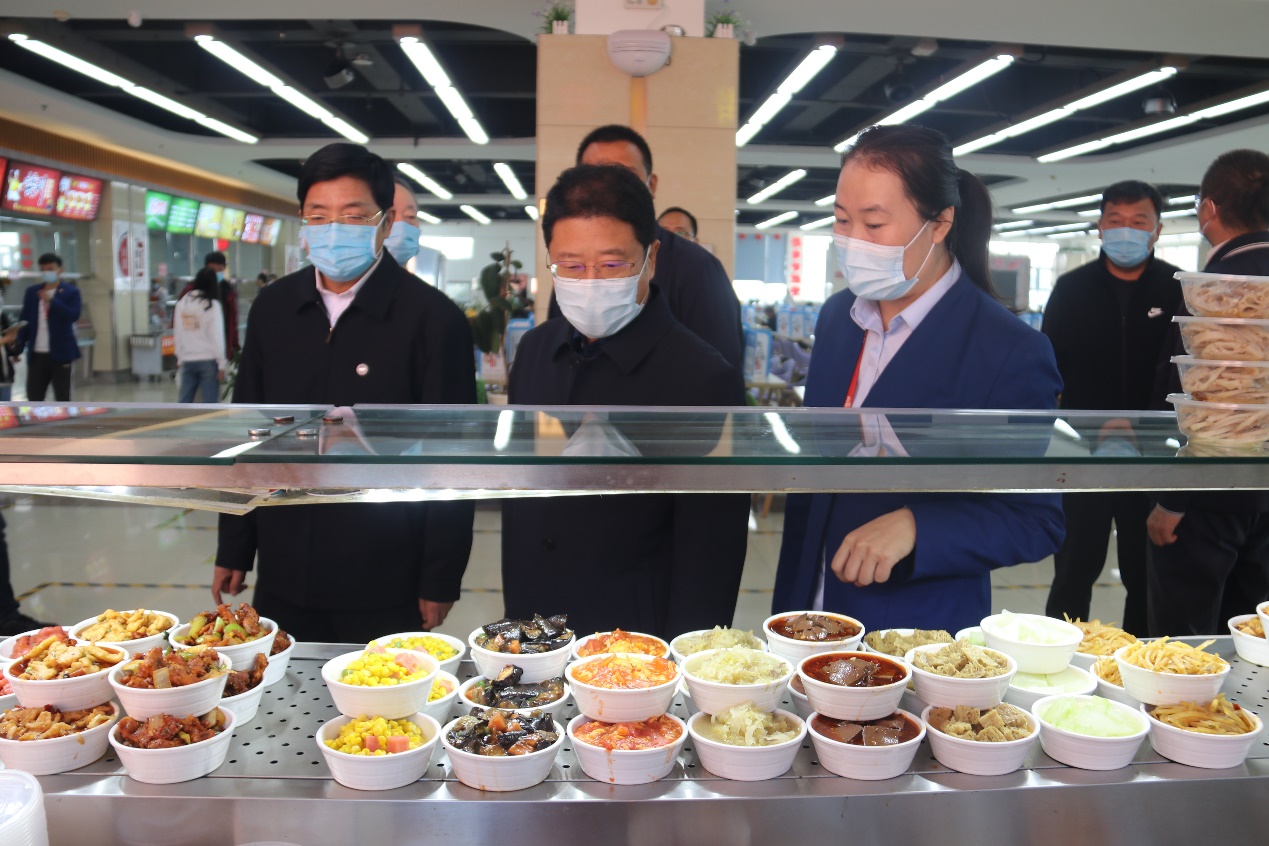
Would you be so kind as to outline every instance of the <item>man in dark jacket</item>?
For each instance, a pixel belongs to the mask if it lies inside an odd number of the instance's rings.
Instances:
[[[1157,361],[1167,339],[1170,318],[1181,299],[1180,284],[1172,277],[1179,269],[1153,256],[1153,248],[1161,229],[1162,198],[1154,187],[1137,180],[1116,183],[1103,191],[1098,229],[1104,246],[1098,259],[1058,278],[1045,311],[1042,330],[1052,342],[1064,386],[1060,401],[1061,409],[1105,410],[1145,410],[1151,408]],[[1145,520],[1150,506],[1145,494],[1133,492],[1063,494],[1067,533],[1062,548],[1055,554],[1055,576],[1046,605],[1046,615],[1088,618],[1093,586],[1105,563],[1112,521],[1116,528],[1119,573],[1127,593],[1123,622],[1124,629],[1139,635],[1147,628]],[[1117,440],[1115,434],[1131,429],[1127,420],[1122,426],[1089,433],[1095,452],[1131,446],[1129,440]]]
[[[643,181],[621,166],[580,166],[565,172],[548,194],[542,224],[562,314],[527,333],[521,342],[509,378],[511,404],[601,406],[742,406],[744,387],[737,369],[672,316],[667,298],[652,283],[660,256],[652,198]],[[643,494],[508,500],[502,507],[503,588],[506,614],[517,617],[565,612],[579,634],[619,627],[669,638],[685,631],[731,624],[747,543],[747,495]],[[559,416],[569,440],[564,452],[588,455],[665,455],[663,423],[628,414],[589,412]],[[693,417],[694,425],[720,434],[725,414]]]
[[[654,233],[660,245],[656,274],[652,281],[666,300],[671,313],[681,324],[719,352],[729,363],[739,369],[743,361],[743,333],[740,304],[725,270],[717,258],[696,244],[678,236],[658,224]],[[579,145],[575,163],[593,165],[614,164],[623,166],[635,173],[655,197],[658,180],[653,168],[651,151],[645,139],[631,128],[619,125],[609,125],[593,130]],[[550,318],[560,317],[560,311],[553,292],[549,308]]]
[[[1160,494],[1147,522],[1149,537],[1149,634],[1177,636],[1223,634],[1225,621],[1234,615],[1249,613],[1269,597],[1269,491],[1231,491],[1227,492],[1174,492]],[[1255,150],[1234,150],[1217,157],[1202,179],[1197,209],[1201,234],[1214,246],[1204,267],[1205,272],[1269,277],[1269,155]]]
[[[232,400],[237,403],[321,404],[325,405],[475,403],[473,341],[466,318],[443,294],[406,273],[382,247],[391,223],[394,185],[389,165],[363,147],[340,143],[321,148],[303,164],[298,185],[303,240],[313,265],[282,278],[261,291],[250,313],[245,343]],[[300,640],[362,642],[384,633],[439,626],[457,597],[471,547],[474,507],[467,503],[358,504],[269,507],[242,517],[224,516],[221,520],[212,595],[237,594],[258,553],[260,566],[253,603]]]
[[[52,384],[55,402],[70,402],[72,363],[81,356],[73,329],[81,314],[81,295],[78,287],[61,279],[63,264],[61,257],[53,253],[45,253],[38,260],[42,280],[26,289],[20,318],[25,324],[14,347],[13,360],[17,361],[25,349],[30,348],[27,366],[27,394],[30,401],[44,401],[48,386]]]

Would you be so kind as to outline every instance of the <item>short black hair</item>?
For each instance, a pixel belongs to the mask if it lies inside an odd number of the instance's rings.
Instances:
[[[658,222],[666,215],[673,213],[681,214],[688,218],[693,236],[698,235],[698,223],[696,217],[682,207],[673,206],[663,210],[658,218]]]
[[[639,243],[647,249],[656,238],[656,216],[653,198],[647,186],[630,170],[619,165],[580,165],[563,172],[546,196],[546,207],[541,222],[545,242],[549,250],[555,224],[560,220],[580,218],[611,218],[630,224]]]
[[[349,176],[361,180],[366,183],[376,204],[383,210],[392,209],[394,197],[394,177],[393,170],[384,159],[360,145],[340,142],[326,145],[308,157],[302,165],[297,185],[297,196],[302,209],[310,188],[315,184]]]
[[[1104,212],[1108,204],[1132,204],[1146,199],[1150,200],[1156,211],[1156,216],[1161,215],[1163,207],[1163,199],[1159,191],[1151,185],[1145,182],[1137,180],[1125,180],[1111,185],[1102,192],[1100,210]]]
[[[1237,149],[1225,153],[1216,158],[1205,173],[1201,183],[1199,197],[1203,200],[1211,199],[1215,205],[1218,217],[1226,227],[1244,232],[1269,229],[1269,155],[1253,149]]]
[[[61,257],[55,253],[49,252],[39,256],[37,263],[37,265],[54,264],[59,267],[63,267],[63,261]]]
[[[597,143],[604,143],[627,142],[633,144],[639,151],[648,175],[653,174],[653,163],[651,150],[643,136],[628,126],[612,124],[597,128],[588,134],[582,141],[578,148],[575,163],[581,165],[584,151],[591,145]]]
[[[225,254],[219,251],[213,251],[205,254],[204,267],[213,264],[227,265],[227,260]]]

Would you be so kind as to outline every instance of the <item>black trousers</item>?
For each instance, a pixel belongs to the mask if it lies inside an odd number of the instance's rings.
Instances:
[[[422,630],[422,619],[417,600],[408,600],[409,604],[386,605],[380,609],[320,609],[297,605],[279,594],[263,592],[257,589],[254,594],[253,605],[261,615],[273,620],[296,640],[319,642],[363,644],[373,639],[396,633]]]
[[[1187,511],[1176,530],[1177,542],[1161,547],[1149,543],[1149,635],[1199,636],[1227,633],[1226,621],[1235,615],[1254,613],[1258,604],[1269,599],[1269,513],[1242,514],[1192,509]]]
[[[1066,539],[1055,556],[1055,576],[1046,605],[1045,615],[1061,618],[1063,614],[1089,620],[1092,588],[1103,568],[1107,556],[1112,520],[1116,528],[1118,561],[1121,579],[1127,592],[1122,624],[1125,630],[1138,635],[1148,630],[1146,566],[1148,540],[1145,525],[1152,504],[1145,494],[1132,492],[1074,493],[1062,495],[1066,522]]]
[[[69,402],[71,390],[71,370],[73,362],[55,362],[48,353],[38,353],[32,352],[28,354],[27,375],[27,390],[28,400],[37,402],[45,400],[47,389],[52,384],[55,402]]]
[[[10,580],[10,562],[5,534],[6,524],[2,515],[0,515],[0,619],[19,609],[19,604],[15,597]]]

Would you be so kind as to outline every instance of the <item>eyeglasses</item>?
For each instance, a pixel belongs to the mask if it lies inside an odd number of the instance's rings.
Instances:
[[[320,215],[315,215],[301,218],[300,223],[304,226],[322,226],[332,223],[338,223],[357,226],[370,226],[379,225],[385,213],[383,209],[371,216],[355,215],[350,214],[333,217],[328,217]]]
[[[585,278],[587,269],[593,268],[597,279],[607,279],[624,278],[630,276],[637,263],[633,261],[624,261],[610,260],[591,264],[587,264],[576,262],[564,262],[548,263],[548,267],[554,275],[563,279],[576,280]],[[644,263],[648,259],[645,253]]]
[[[671,231],[675,234],[688,240],[694,242],[696,241],[696,235],[689,230],[681,229],[672,229]]]

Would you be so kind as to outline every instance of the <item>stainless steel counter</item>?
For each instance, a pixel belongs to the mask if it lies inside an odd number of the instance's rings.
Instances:
[[[425,779],[395,791],[359,792],[334,783],[313,738],[319,725],[337,714],[319,673],[325,659],[357,647],[326,644],[298,644],[284,680],[267,689],[256,719],[235,731],[227,762],[212,775],[182,784],[151,787],[128,779],[113,752],[94,764],[66,774],[41,777],[52,844],[242,844],[266,840],[313,844],[443,843],[452,844],[694,844],[869,843],[936,844],[1140,844],[1259,842],[1269,827],[1269,732],[1262,733],[1243,767],[1217,771],[1190,768],[1164,760],[1145,742],[1131,767],[1111,772],[1082,771],[1054,762],[1036,745],[1022,770],[1000,778],[967,776],[940,766],[925,743],[908,774],[885,782],[855,782],[823,771],[808,740],[788,774],[768,782],[742,783],[717,778],[702,768],[689,740],[671,776],[651,785],[623,787],[594,782],[583,774],[567,740],[547,781],[529,790],[496,795],[465,787],[452,776],[444,751],[438,747]],[[1240,661],[1227,636],[1215,648],[1234,665],[1224,689],[1230,700],[1269,716],[1269,670]],[[468,678],[476,673],[467,661],[458,676]],[[681,701],[674,712],[685,717]]]

